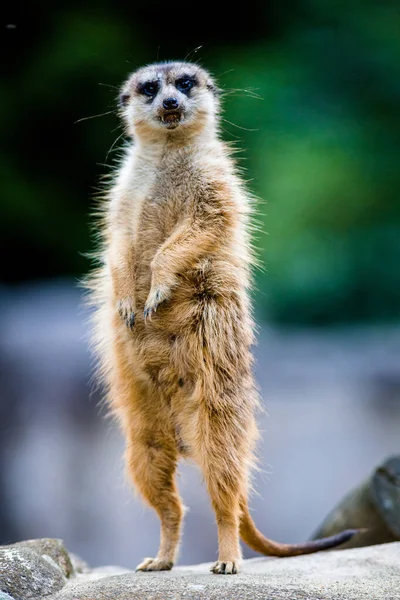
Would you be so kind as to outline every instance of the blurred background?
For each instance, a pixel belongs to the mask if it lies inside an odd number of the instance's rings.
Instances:
[[[93,366],[88,345],[88,317],[77,282],[91,268],[87,253],[95,248],[90,215],[101,176],[109,173],[124,138],[116,112],[117,91],[130,72],[145,63],[169,59],[197,60],[214,74],[225,93],[222,136],[243,150],[239,155],[251,191],[257,195],[261,230],[255,239],[263,269],[257,270],[254,301],[259,328],[256,372],[267,413],[261,415],[260,472],[256,474],[252,507],[256,522],[265,533],[281,541],[299,541],[308,537],[338,500],[389,455],[400,452],[400,115],[400,19],[397,2],[364,0],[331,3],[320,0],[287,0],[218,9],[214,3],[172,6],[155,0],[145,5],[96,0],[62,1],[55,3],[14,4],[2,23],[3,61],[0,120],[2,134],[0,248],[2,258],[0,294],[0,544],[35,537],[58,537],[92,564],[117,563],[130,567],[157,551],[158,519],[134,497],[125,479],[122,462],[123,443],[117,428],[105,415],[91,381]],[[216,528],[207,495],[195,466],[182,465],[179,484],[188,510],[180,560],[182,564],[215,560],[217,548]]]

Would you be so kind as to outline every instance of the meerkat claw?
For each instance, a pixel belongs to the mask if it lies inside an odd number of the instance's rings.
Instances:
[[[154,309],[150,307],[145,307],[144,312],[144,320],[147,321],[148,319],[151,320],[152,313],[157,311]]]
[[[160,304],[166,300],[168,296],[167,290],[157,289],[155,291],[151,291],[146,302],[144,309],[144,316],[145,322],[147,319],[151,320],[152,315],[156,312]]]
[[[125,324],[128,329],[132,330],[135,324],[135,313],[132,307],[132,303],[130,299],[123,299],[118,302],[117,306],[117,310],[119,315],[121,319]]]
[[[228,562],[221,561],[217,561],[211,568],[210,570],[215,574],[237,574],[238,570],[238,568],[235,562],[233,561],[226,561]]]
[[[154,571],[171,570],[173,566],[173,562],[154,558],[146,558],[143,562],[139,564],[135,570],[137,572],[149,572]]]
[[[128,328],[132,330],[135,324],[135,314],[132,312],[125,320],[125,322]]]

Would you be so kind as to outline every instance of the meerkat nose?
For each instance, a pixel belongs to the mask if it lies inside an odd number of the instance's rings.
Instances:
[[[163,107],[167,110],[175,109],[178,108],[179,104],[178,100],[177,99],[173,97],[170,97],[163,100]]]

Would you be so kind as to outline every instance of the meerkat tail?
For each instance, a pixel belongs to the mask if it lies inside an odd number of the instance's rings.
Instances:
[[[249,547],[257,552],[268,556],[283,557],[290,557],[299,555],[308,554],[335,547],[351,539],[359,530],[355,529],[349,529],[332,536],[312,541],[296,544],[285,544],[276,542],[265,537],[257,528],[249,512],[247,502],[241,505],[242,512],[240,524],[240,537]]]

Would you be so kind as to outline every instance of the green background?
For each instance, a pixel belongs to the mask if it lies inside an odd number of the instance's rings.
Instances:
[[[255,238],[263,268],[256,273],[255,303],[260,317],[279,323],[327,325],[343,322],[372,322],[396,320],[400,315],[400,156],[400,23],[398,2],[329,2],[322,0],[219,6],[215,3],[186,6],[155,1],[148,5],[83,1],[14,10],[3,27],[6,56],[0,106],[3,151],[0,168],[3,193],[0,244],[4,284],[14,285],[26,280],[66,276],[81,277],[91,266],[85,254],[94,248],[89,216],[101,176],[109,172],[124,137],[113,146],[122,131],[116,112],[118,88],[133,69],[157,59],[182,59],[199,45],[203,47],[189,56],[213,72],[224,91],[223,136],[243,150],[239,155],[251,191],[260,199],[258,207],[261,230]],[[82,118],[109,112],[103,116],[78,122]]]

